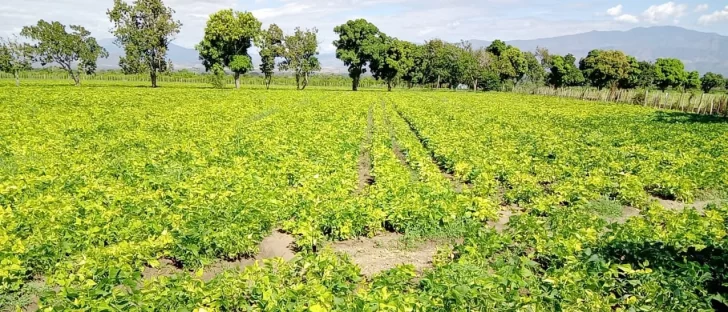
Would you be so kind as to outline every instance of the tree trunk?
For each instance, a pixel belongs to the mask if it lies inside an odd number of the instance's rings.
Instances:
[[[475,79],[473,84],[473,88],[474,92],[477,92],[477,85],[478,81],[479,80]]]
[[[304,73],[303,82],[301,90],[304,90],[306,87],[308,83],[308,73]]]
[[[272,77],[269,75],[267,73],[264,79],[264,82],[267,90],[268,88],[269,90],[271,79]]]
[[[392,85],[391,81],[387,81],[388,92],[391,92],[392,90]]]
[[[80,86],[80,74],[75,73],[72,71],[70,71],[70,74],[74,82],[75,86]]]
[[[17,87],[21,86],[20,85],[19,75],[17,71],[14,71],[14,75],[16,86]]]
[[[438,75],[437,82],[437,89],[441,88],[440,87],[440,75]]]
[[[150,76],[151,80],[152,88],[157,88],[157,74],[156,70],[152,70],[151,72],[150,70]]]
[[[234,73],[235,86],[237,90],[238,89],[240,88],[240,74],[236,72],[237,73]]]
[[[352,91],[358,91],[359,82],[360,80],[360,76],[352,79]]]

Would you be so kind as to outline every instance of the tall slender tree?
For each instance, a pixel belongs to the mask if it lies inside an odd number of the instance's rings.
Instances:
[[[24,27],[20,34],[34,41],[33,48],[34,58],[43,65],[51,63],[57,64],[67,72],[74,82],[76,86],[80,86],[80,76],[82,71],[88,74],[94,73],[97,67],[97,61],[99,57],[108,58],[108,52],[102,47],[97,42],[84,27],[76,25],[70,25],[71,33],[67,32],[66,26],[57,21],[47,22],[43,20],[39,20],[36,25]]]
[[[169,44],[179,32],[182,25],[179,21],[173,19],[174,10],[165,6],[161,0],[136,0],[130,4],[122,0],[114,0],[114,7],[107,11],[107,16],[114,25],[111,32],[116,36],[116,44],[125,49],[125,56],[121,57],[119,64],[125,73],[139,73],[148,72],[150,75],[152,87],[157,87],[157,75],[170,69],[170,62],[166,57]]]
[[[236,12],[231,9],[227,9],[211,14],[207,22],[203,39],[196,47],[200,54],[200,58],[208,71],[226,68],[233,72],[236,88],[240,88],[240,75],[244,74],[253,69],[252,60],[248,53],[248,49],[252,46],[252,42],[260,35],[261,22],[256,19],[251,12]]]
[[[269,88],[275,68],[275,59],[282,56],[283,31],[275,24],[271,24],[268,29],[262,32],[259,41],[256,45],[260,48],[261,63],[259,67],[264,76],[266,88]]]

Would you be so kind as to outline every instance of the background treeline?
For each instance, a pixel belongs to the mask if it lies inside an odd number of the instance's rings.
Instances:
[[[522,51],[498,39],[486,47],[474,47],[468,42],[450,43],[436,38],[419,44],[388,36],[373,24],[363,19],[349,20],[333,29],[339,38],[332,43],[336,48],[336,57],[347,66],[352,90],[357,90],[364,79],[376,79],[390,90],[396,86],[411,88],[415,87],[510,91],[519,86],[562,88],[567,87],[593,87],[599,89],[650,89],[687,91],[700,90],[707,93],[728,88],[726,79],[721,74],[688,72],[679,59],[659,58],[655,62],[641,61],[618,50],[594,50],[579,60],[573,55],[553,55],[545,47],[533,51]],[[286,34],[275,23],[264,29],[252,13],[227,9],[210,15],[201,42],[195,47],[208,74],[203,79],[220,88],[230,81],[239,87],[254,70],[249,50],[254,47],[260,50],[259,72],[264,86],[271,86],[275,70],[285,73],[299,89],[305,89],[321,68],[318,58],[317,29],[296,28],[292,34]],[[125,50],[118,63],[124,75],[147,75],[155,88],[158,80],[173,81],[170,76],[193,81],[195,73],[188,71],[172,74],[173,64],[167,57],[168,45],[180,31],[181,22],[173,18],[174,10],[159,0],[137,0],[131,3],[116,0],[106,14],[114,26],[110,31],[116,38],[115,43]],[[41,20],[35,25],[24,27],[19,35],[26,39],[8,38],[0,40],[0,70],[14,76],[17,82],[35,63],[52,64],[60,68],[79,86],[81,78],[96,74],[96,60],[109,55],[82,26],[74,25],[67,27],[60,23]],[[330,85],[338,78],[326,78]],[[104,76],[113,79],[107,71]]]

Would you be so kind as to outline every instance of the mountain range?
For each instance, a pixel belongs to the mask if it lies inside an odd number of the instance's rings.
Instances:
[[[530,40],[514,40],[505,42],[525,51],[534,51],[538,47],[545,47],[552,53],[561,55],[571,53],[578,58],[586,56],[591,49],[613,49],[620,50],[641,60],[653,61],[658,58],[670,57],[682,60],[685,64],[687,70],[698,70],[701,74],[710,71],[728,75],[728,37],[713,33],[706,33],[673,26],[635,28],[627,31],[593,31],[579,34]],[[196,50],[171,44],[169,48],[168,55],[177,69],[186,68],[203,70]],[[118,57],[124,53],[122,49],[113,44],[113,39],[100,40],[100,44],[110,52],[110,58],[99,61],[99,68],[118,68]],[[336,73],[345,73],[346,69],[333,53],[324,53],[319,56],[323,72]],[[474,47],[488,46],[490,41],[474,39],[470,41]],[[260,59],[257,51],[252,51],[251,56],[256,69]]]

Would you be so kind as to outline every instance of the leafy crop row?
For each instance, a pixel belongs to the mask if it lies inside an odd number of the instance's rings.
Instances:
[[[329,311],[470,311],[474,310],[537,311],[706,311],[720,306],[726,291],[726,245],[728,205],[710,205],[701,213],[695,210],[669,211],[650,199],[650,195],[689,201],[704,193],[727,191],[726,129],[723,123],[698,123],[681,116],[667,116],[645,108],[592,104],[569,100],[499,94],[479,95],[451,93],[347,93],[316,90],[303,93],[282,90],[230,92],[189,88],[149,90],[113,87],[78,89],[31,87],[0,92],[0,144],[0,301],[26,290],[33,279],[43,279],[50,288],[39,295],[41,309],[99,311]],[[347,256],[327,250],[325,241],[377,235],[385,230],[426,237],[441,235],[461,237],[463,242],[439,250],[431,269],[419,273],[404,265],[366,279]],[[278,226],[295,236],[299,254],[292,261],[266,260],[241,271],[228,271],[205,283],[199,275],[183,272],[169,276],[141,276],[147,267],[156,267],[165,258],[196,272],[213,262],[256,255],[259,242]],[[587,209],[590,202],[604,197],[640,208],[642,215],[614,224]],[[498,232],[486,226],[510,205],[524,212],[513,216],[506,230]],[[364,150],[370,159],[372,181],[360,190],[358,160]]]

